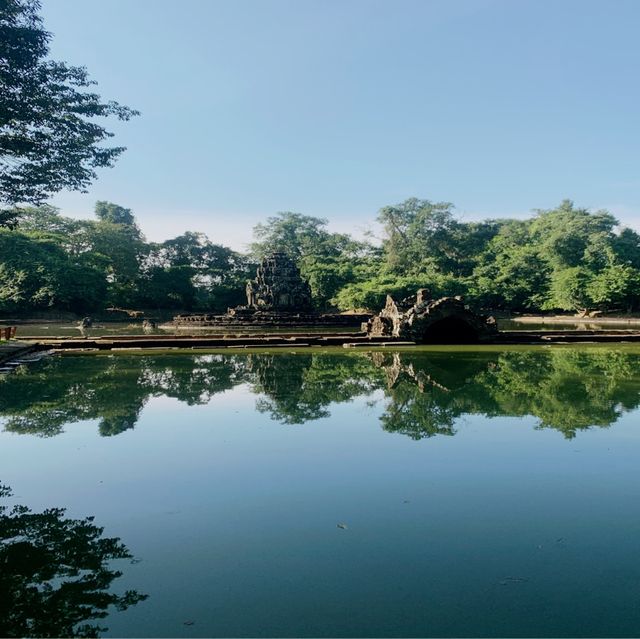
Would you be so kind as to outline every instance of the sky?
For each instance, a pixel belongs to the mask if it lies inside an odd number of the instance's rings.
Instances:
[[[640,230],[640,85],[638,81],[640,2],[632,0],[181,0],[42,0],[45,27],[52,33],[51,57],[87,67],[102,96],[140,110],[142,115],[128,122],[108,122],[115,144],[128,147],[114,168],[102,170],[87,194],[64,192],[51,199],[68,216],[91,217],[95,200],[109,200],[132,209],[148,239],[159,241],[189,230],[206,232],[213,241],[241,250],[250,242],[253,225],[282,210],[328,218],[330,229],[360,236],[367,230],[378,232],[374,221],[379,208],[414,197],[453,202],[460,220],[527,216],[535,208],[551,208],[567,197],[590,209],[607,208],[625,224]]]

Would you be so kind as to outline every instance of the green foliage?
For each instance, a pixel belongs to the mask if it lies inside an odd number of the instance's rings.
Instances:
[[[30,234],[0,229],[0,311],[9,313],[28,308],[36,310],[42,310],[53,307],[65,310],[88,311],[95,307],[106,293],[106,284],[97,270],[84,259],[74,259],[65,252],[53,238],[44,234]]]
[[[340,309],[346,309],[355,308],[376,311],[383,307],[387,294],[399,300],[412,295],[420,288],[426,288],[432,297],[436,298],[448,295],[464,295],[467,290],[466,282],[459,278],[434,271],[402,276],[388,272],[384,272],[378,275],[373,275],[364,280],[350,284],[341,289],[333,300]]]
[[[284,252],[295,261],[299,260],[302,256],[315,251],[315,247],[326,239],[329,234],[326,230],[327,220],[292,212],[282,212],[267,219],[266,223],[256,225],[252,231],[256,239],[251,245],[251,254],[257,262],[267,254],[274,252]]]
[[[614,263],[607,266],[597,274],[593,276],[589,284],[588,291],[590,297],[596,307],[602,309],[624,309],[632,310],[636,300],[640,298],[640,270],[627,264]]]
[[[125,208],[119,205],[106,201],[97,201],[94,209],[96,217],[101,221],[115,224],[124,225],[137,228],[135,223],[135,219],[130,209]]]
[[[539,309],[541,304],[546,298],[549,285],[549,266],[537,248],[531,241],[529,222],[503,221],[497,234],[488,242],[484,251],[478,256],[477,264],[469,283],[470,294],[481,305],[487,308],[522,311]]]
[[[379,212],[384,230],[381,247],[353,239],[349,235],[329,232],[326,220],[295,213],[279,213],[256,227],[251,256],[244,256],[210,240],[204,234],[192,232],[158,243],[145,241],[131,210],[107,201],[97,202],[94,220],[69,219],[49,204],[11,209],[18,229],[0,228],[0,312],[9,313],[48,309],[69,310],[84,313],[114,305],[118,307],[220,312],[245,302],[245,281],[255,275],[255,260],[271,251],[283,251],[293,256],[311,288],[315,307],[319,310],[330,308],[380,310],[388,293],[398,299],[413,295],[418,288],[426,288],[431,298],[463,294],[469,304],[489,310],[525,312],[556,311],[634,311],[640,302],[640,234],[620,227],[610,213],[577,208],[568,200],[527,220],[503,219],[464,223],[453,218],[452,205],[414,198]]]
[[[4,209],[0,209],[0,228],[14,229],[17,227],[20,215],[20,210],[15,207]]]
[[[162,243],[146,243],[130,210],[108,202],[98,202],[96,206],[97,220],[76,220],[62,216],[55,207],[46,205],[19,208],[19,229],[12,231],[0,228],[0,313],[19,313],[50,309],[86,313],[112,306],[191,310],[223,310],[244,301],[244,283],[249,273],[247,260],[230,249],[212,243],[204,234],[188,233]]]
[[[40,202],[62,189],[84,190],[96,176],[95,169],[110,166],[123,151],[124,147],[107,147],[102,145],[112,134],[95,122],[94,118],[115,117],[121,120],[127,120],[138,113],[113,101],[104,101],[94,92],[87,90],[93,84],[85,69],[47,59],[51,35],[43,27],[38,0],[3,0],[0,4],[0,146],[0,200],[8,203],[25,202]]]

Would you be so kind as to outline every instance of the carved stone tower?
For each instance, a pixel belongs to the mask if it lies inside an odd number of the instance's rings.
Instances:
[[[308,283],[302,279],[298,269],[292,260],[285,253],[277,252],[263,258],[257,270],[256,278],[247,283],[246,291],[247,295],[247,309],[281,312],[308,312],[312,309],[311,291]]]

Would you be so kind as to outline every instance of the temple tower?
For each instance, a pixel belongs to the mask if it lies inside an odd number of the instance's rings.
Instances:
[[[287,254],[281,252],[277,252],[264,257],[258,267],[256,278],[248,282],[246,288],[248,309],[281,312],[308,312],[312,309],[311,291],[308,283],[301,278],[300,273],[295,264]]]

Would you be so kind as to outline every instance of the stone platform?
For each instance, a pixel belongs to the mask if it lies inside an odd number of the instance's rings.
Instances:
[[[183,335],[177,336],[161,335],[147,336],[137,335],[107,336],[92,338],[35,338],[28,346],[35,350],[75,351],[90,350],[104,351],[117,350],[207,349],[288,348],[295,350],[303,348],[332,347],[359,348],[364,349],[408,347],[421,346],[415,342],[386,336],[373,337],[362,333],[314,333],[276,334],[272,333],[236,334],[212,336]],[[495,346],[602,343],[616,344],[640,343],[640,331],[622,331],[499,331],[492,342],[485,345],[490,348]],[[470,342],[454,341],[449,344],[463,345]]]
[[[262,311],[257,311],[246,313],[235,312],[223,315],[205,314],[188,314],[175,316],[172,323],[164,324],[161,328],[193,328],[204,327],[239,328],[257,327],[261,328],[322,327],[347,327],[358,328],[371,317],[367,314],[343,314],[277,313]]]

